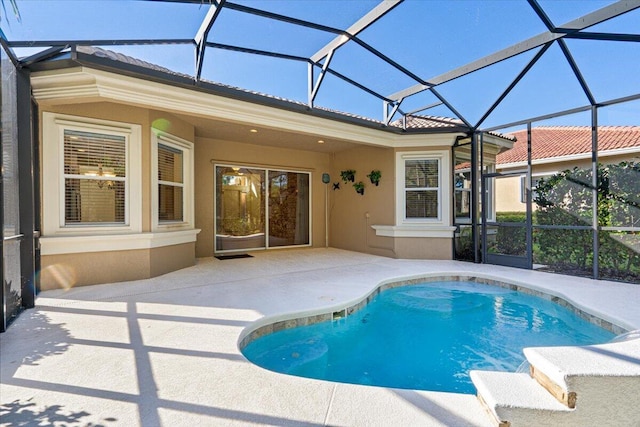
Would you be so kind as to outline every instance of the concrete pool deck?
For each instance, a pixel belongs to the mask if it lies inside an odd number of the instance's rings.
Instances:
[[[252,365],[240,353],[237,343],[244,329],[261,318],[349,305],[370,293],[382,281],[426,275],[478,275],[530,287],[569,300],[579,308],[626,329],[640,329],[640,286],[493,266],[450,261],[397,260],[334,249],[303,249],[259,252],[251,258],[229,260],[199,259],[196,266],[152,279],[41,292],[35,309],[24,311],[0,338],[0,425],[26,425],[58,421],[60,425],[145,426],[271,425],[280,426],[387,426],[391,425],[452,426],[489,426],[493,424],[475,395],[389,389],[327,382],[277,374]]]

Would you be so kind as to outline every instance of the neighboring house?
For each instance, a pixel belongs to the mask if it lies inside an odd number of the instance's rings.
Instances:
[[[592,164],[591,154],[592,148],[592,132],[590,126],[549,126],[547,127],[535,127],[531,129],[532,190],[535,191],[536,180],[550,176],[558,172],[575,168],[590,168]],[[598,162],[604,164],[616,164],[623,161],[632,162],[640,162],[640,126],[600,126],[597,133],[598,147]],[[525,212],[526,192],[525,174],[516,175],[498,179],[495,186],[496,212]],[[497,156],[497,172],[508,173],[527,170],[527,130],[510,133],[517,140],[511,149],[503,152]]]
[[[455,217],[468,216],[468,192],[464,184],[453,193],[453,166],[470,160],[468,129],[458,120],[436,117],[414,117],[406,122],[385,126],[379,122],[319,109],[309,110],[306,105],[206,82],[200,82],[157,66],[97,48],[79,48],[30,66],[33,98],[37,104],[40,124],[41,232],[42,289],[148,278],[194,264],[196,258],[252,250],[294,247],[333,247],[401,258],[452,259]],[[494,163],[497,153],[512,146],[512,140],[493,133],[484,136],[485,161]],[[379,187],[372,184],[365,175],[377,169],[382,175]],[[342,182],[339,175],[346,170],[356,170],[354,182]],[[365,195],[356,193],[353,183],[364,182]]]

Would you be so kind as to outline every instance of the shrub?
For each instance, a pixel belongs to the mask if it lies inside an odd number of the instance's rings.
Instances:
[[[575,168],[558,173],[538,182],[534,201],[538,207],[536,214],[537,223],[541,225],[566,226],[591,226],[593,221],[592,170]],[[632,162],[623,162],[615,165],[598,165],[597,181],[596,179],[598,223],[599,227],[622,227],[637,226],[640,221],[640,165]],[[591,229],[578,230],[556,229],[537,229],[535,235],[536,244],[539,249],[535,255],[535,262],[546,264],[558,270],[576,269],[582,271],[590,270],[593,265],[593,233]],[[622,278],[637,281],[640,277],[640,235],[636,233],[627,233],[599,231],[599,268],[605,277]]]
[[[526,251],[526,227],[516,227],[500,226],[497,230],[495,241],[488,244],[491,252],[509,255],[523,255]],[[496,215],[496,222],[515,223],[525,223],[526,219],[526,212],[498,212]]]

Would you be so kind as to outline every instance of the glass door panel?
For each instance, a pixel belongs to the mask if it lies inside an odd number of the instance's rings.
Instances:
[[[216,228],[215,251],[223,251],[266,248],[265,231],[265,170],[236,167],[216,166]]]
[[[483,199],[491,198],[494,200],[485,200],[485,206],[495,206],[495,212],[483,212],[483,249],[485,262],[493,264],[504,265],[523,268],[531,268],[532,261],[530,248],[531,240],[529,229],[530,219],[530,211],[526,202],[526,191],[521,186],[521,182],[527,182],[521,177],[527,173],[516,172],[507,174],[488,174],[484,176],[484,189],[492,189],[486,192]]]
[[[269,236],[268,241],[269,247],[275,247],[301,245],[309,244],[309,174],[284,171],[269,171],[269,204],[268,208],[269,216]]]

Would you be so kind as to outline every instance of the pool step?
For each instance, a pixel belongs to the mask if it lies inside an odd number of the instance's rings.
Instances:
[[[484,405],[498,427],[507,427],[523,425],[550,426],[562,425],[567,416],[572,410],[558,401],[543,387],[527,373],[498,372],[490,371],[471,371],[470,376],[477,390],[478,398]],[[534,425],[531,420],[535,420]]]
[[[524,354],[530,365],[530,373],[516,372],[470,371],[471,379],[476,387],[478,397],[498,427],[537,426],[580,426],[593,425],[640,426],[640,339],[632,339],[627,341],[580,347],[550,347],[524,348]]]

